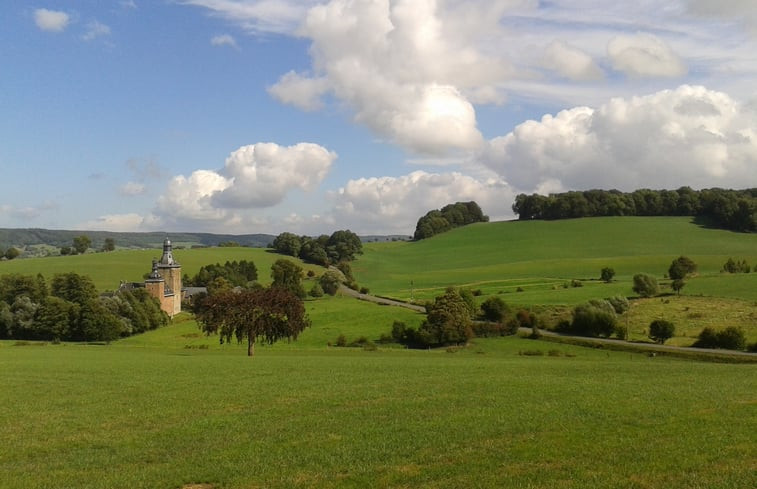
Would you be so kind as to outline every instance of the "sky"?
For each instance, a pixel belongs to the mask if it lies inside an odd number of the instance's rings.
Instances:
[[[396,0],[62,0],[34,2],[3,2],[0,6],[0,227],[122,231],[327,234],[342,228],[361,234],[411,234],[420,215],[453,202],[475,200],[492,220],[513,219],[511,206],[517,194],[594,189],[757,188],[757,7],[752,0]]]

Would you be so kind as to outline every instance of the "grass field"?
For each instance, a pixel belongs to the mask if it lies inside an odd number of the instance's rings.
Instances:
[[[108,346],[55,345],[14,347],[9,341],[0,344],[0,376],[5,400],[0,405],[0,436],[4,445],[0,455],[0,486],[14,489],[60,487],[103,488],[178,488],[191,483],[211,484],[213,488],[376,487],[746,488],[757,485],[757,397],[757,365],[704,364],[544,343],[516,338],[477,340],[472,347],[452,353],[440,351],[377,350],[326,347],[303,336],[300,349],[260,348],[255,359],[246,358],[244,346],[219,344],[210,338],[208,350],[186,349],[186,335],[198,330],[188,321],[140,336],[141,342],[127,340]],[[348,336],[363,334],[344,327]],[[382,306],[358,303],[367,310]]]
[[[83,255],[63,256],[7,261],[0,262],[0,275],[10,273],[20,273],[30,275],[42,274],[49,279],[55,274],[74,271],[90,275],[99,291],[116,290],[120,281],[133,282],[143,281],[143,274],[151,272],[152,258],[160,258],[163,249],[153,250],[128,250],[105,253],[91,253]],[[259,283],[270,284],[271,265],[279,258],[289,258],[295,261],[306,270],[315,270],[321,273],[322,267],[305,264],[298,260],[273,253],[261,248],[237,247],[215,247],[211,248],[185,249],[174,250],[174,257],[182,266],[182,273],[192,276],[198,272],[201,266],[229,261],[253,260],[258,270]]]
[[[510,302],[525,304],[573,304],[595,297],[597,290],[590,287],[567,291],[561,287],[572,279],[588,281],[585,285],[602,285],[604,297],[616,294],[631,295],[631,278],[636,273],[649,273],[662,280],[672,260],[681,255],[690,256],[699,266],[699,275],[707,280],[691,280],[683,292],[757,301],[757,274],[721,275],[719,270],[729,257],[745,259],[751,264],[757,264],[757,235],[702,228],[691,223],[690,218],[598,218],[557,221],[521,221],[478,224],[456,229],[421,242],[372,243],[365,246],[365,252],[353,267],[358,281],[377,293],[391,295],[404,299],[424,300],[439,294],[445,287],[466,285],[490,293],[515,293],[519,287],[524,290]],[[609,286],[598,283],[600,270],[608,265],[616,271],[616,282]]]
[[[170,326],[105,345],[49,344],[0,341],[0,489],[66,488],[182,488],[205,483],[204,489],[393,487],[400,488],[729,488],[757,487],[757,364],[714,364],[514,338],[476,339],[469,347],[417,351],[382,345],[375,349],[329,347],[342,334],[351,342],[363,336],[376,342],[397,319],[416,327],[426,316],[402,308],[379,305],[338,296],[305,301],[312,324],[295,342],[256,347],[256,358],[246,358],[246,347],[203,335],[188,313],[176,317]],[[642,341],[650,318],[673,319],[679,335],[670,344],[688,345],[703,326],[743,325],[751,342],[757,340],[757,274],[723,275],[718,270],[730,255],[757,264],[757,236],[699,228],[682,218],[639,218],[479,224],[416,243],[374,243],[353,265],[359,283],[382,295],[420,300],[432,297],[450,285],[481,289],[479,300],[497,293],[509,304],[563,313],[579,301],[616,295],[630,295],[631,276],[640,271],[662,277],[673,258],[686,254],[699,264],[699,276],[688,280],[683,295],[635,301],[626,318],[633,339]],[[140,280],[158,249],[0,262],[0,273],[52,274],[72,270],[92,276],[100,290],[114,289],[119,280]],[[245,259],[255,261],[262,283],[268,283],[270,265],[281,256],[248,247],[177,250],[174,254],[191,276],[204,264]],[[596,280],[603,266],[616,268],[616,281],[607,285]],[[573,279],[583,279],[583,287],[563,287]]]

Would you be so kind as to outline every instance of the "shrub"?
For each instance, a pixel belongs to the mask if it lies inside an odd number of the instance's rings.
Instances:
[[[488,298],[482,303],[480,307],[483,313],[483,318],[488,321],[497,322],[502,322],[509,309],[505,302],[499,297],[493,296]]]
[[[577,306],[573,312],[573,319],[570,328],[570,332],[577,335],[585,336],[608,337],[615,331],[616,325],[616,317],[614,309],[609,302],[601,300],[593,300],[587,303]]]
[[[723,266],[722,271],[728,273],[750,273],[750,267],[746,261],[747,260],[734,261],[734,258],[729,258]]]
[[[575,279],[571,280],[571,287],[576,288],[583,287],[583,282],[579,280]]]
[[[312,287],[309,292],[309,296],[316,298],[322,297],[324,295],[324,291],[320,284],[316,282]]]
[[[604,267],[603,269],[602,267],[600,278],[603,282],[610,283],[615,275],[615,270],[609,267]]]
[[[338,292],[339,286],[341,282],[341,278],[339,273],[332,270],[327,271],[319,278],[318,282],[322,289],[325,293],[333,296]]]
[[[605,299],[613,308],[616,314],[622,314],[630,309],[630,304],[627,298],[622,296],[616,296]]]
[[[340,334],[337,339],[336,342],[336,346],[340,347],[344,347],[347,346],[347,342],[346,338],[344,334]]]
[[[623,325],[616,325],[615,330],[615,338],[621,340],[627,340],[628,338],[628,330],[627,326]]]
[[[662,344],[667,340],[674,336],[675,331],[675,327],[673,323],[669,321],[661,319],[658,319],[651,322],[649,328],[649,337],[657,343]]]
[[[655,278],[647,274],[640,273],[633,276],[633,284],[632,290],[642,297],[652,297],[659,294],[659,286]]]
[[[743,350],[746,346],[746,338],[742,329],[734,326],[730,326],[720,331],[715,331],[712,327],[707,327],[702,330],[693,346],[700,348],[718,348],[736,350]]]
[[[369,294],[370,291],[368,287],[362,286],[364,287],[361,287],[359,292],[362,294]]]

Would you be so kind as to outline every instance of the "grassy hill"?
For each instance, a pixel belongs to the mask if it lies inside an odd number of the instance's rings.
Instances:
[[[739,275],[719,274],[721,267],[729,257],[747,259],[750,264],[757,264],[757,235],[704,228],[692,223],[690,218],[670,217],[613,217],[552,221],[517,221],[473,224],[423,241],[367,244],[363,255],[353,266],[358,282],[369,287],[375,293],[390,295],[407,300],[412,293],[416,301],[432,297],[448,286],[468,286],[481,289],[485,293],[513,293],[520,288],[524,291],[509,301],[526,304],[571,304],[596,296],[631,295],[631,277],[638,272],[650,273],[662,281],[672,260],[681,255],[690,256],[699,266],[699,277],[689,281],[683,293],[757,300],[757,274]],[[612,267],[617,273],[614,284],[599,283],[600,269],[606,266]],[[582,288],[562,288],[573,279],[585,281]]]
[[[162,248],[143,250],[121,250],[105,253],[91,253],[83,255],[51,257],[0,261],[0,274],[12,273],[33,274],[40,273],[48,279],[57,273],[75,272],[91,276],[97,288],[102,291],[117,289],[120,281],[141,281],[144,273],[150,273],[152,258],[161,258]],[[259,282],[263,284],[270,283],[270,267],[277,259],[286,258],[297,262],[307,270],[311,269],[321,271],[321,267],[304,264],[299,260],[272,253],[266,249],[242,247],[213,247],[193,249],[174,249],[174,257],[182,266],[182,273],[192,276],[198,272],[201,266],[209,264],[245,260],[254,262],[258,270]]]

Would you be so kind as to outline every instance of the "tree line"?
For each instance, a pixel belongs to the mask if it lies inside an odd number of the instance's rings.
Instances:
[[[616,190],[601,190],[573,191],[547,195],[531,194],[518,194],[512,207],[520,220],[551,220],[586,217],[613,216],[694,216],[713,226],[740,232],[757,232],[757,188],[737,190],[714,188],[695,191],[689,187],[682,187],[676,190],[658,190],[642,189],[627,193]]]
[[[161,310],[159,302],[144,289],[125,290],[105,295],[99,295],[91,278],[73,272],[54,275],[49,285],[42,275],[9,274],[0,276],[0,338],[11,339],[57,341],[108,341],[154,329],[167,324],[169,319],[165,312]]]
[[[274,240],[271,246],[277,253],[299,258],[306,262],[319,265],[326,266],[356,259],[357,255],[362,254],[362,243],[359,237],[349,230],[339,230],[329,235],[321,235],[317,237],[301,236],[288,232],[281,233]]]
[[[488,216],[484,215],[479,205],[474,201],[469,202],[458,202],[454,204],[449,204],[437,210],[432,210],[418,220],[414,234],[414,239],[419,240],[429,238],[433,236],[450,230],[454,228],[478,222],[489,222]]]

